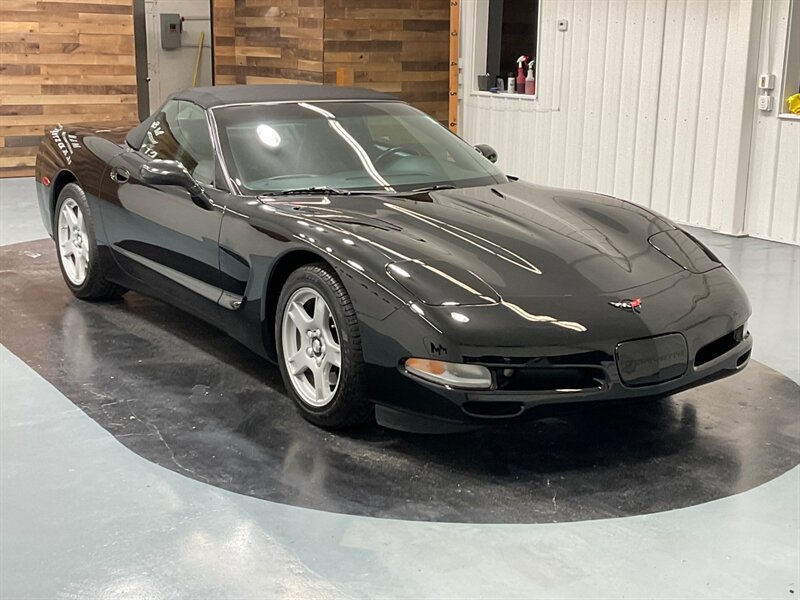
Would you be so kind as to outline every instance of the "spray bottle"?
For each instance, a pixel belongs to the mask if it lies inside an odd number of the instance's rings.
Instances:
[[[516,93],[521,94],[525,94],[526,80],[524,70],[525,63],[528,61],[528,57],[525,55],[521,55],[517,60],[518,67],[518,71],[516,79]]]
[[[535,95],[535,80],[533,72],[534,65],[533,64],[534,60],[530,60],[528,64],[528,72],[527,76],[525,80],[525,86],[524,93],[527,95]]]
[[[513,73],[514,72],[509,72],[507,79],[507,93],[512,94],[514,94],[516,90],[515,83],[515,79]]]

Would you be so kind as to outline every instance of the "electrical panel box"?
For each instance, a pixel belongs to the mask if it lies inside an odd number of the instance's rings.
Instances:
[[[160,13],[161,35],[161,47],[167,50],[181,48],[181,43],[182,22],[180,14],[174,13]]]

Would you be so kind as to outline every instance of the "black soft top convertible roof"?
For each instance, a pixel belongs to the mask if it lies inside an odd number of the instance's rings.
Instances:
[[[317,85],[292,85],[274,84],[272,85],[229,85],[208,87],[190,88],[174,94],[170,98],[187,100],[206,108],[228,104],[244,103],[295,101],[301,102],[327,100],[397,100],[396,97],[369,89],[359,88]]]
[[[167,100],[182,100],[189,101],[206,109],[229,104],[271,102],[302,102],[346,100],[399,100],[396,97],[370,89],[321,85],[295,85],[273,84],[271,85],[231,85],[191,88],[171,94]],[[138,150],[154,117],[160,111],[156,112],[130,131],[126,138],[128,145]]]

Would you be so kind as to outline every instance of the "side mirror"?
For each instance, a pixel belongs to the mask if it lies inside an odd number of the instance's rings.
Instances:
[[[179,161],[155,159],[141,166],[140,172],[141,180],[146,184],[155,186],[166,185],[178,186],[187,190],[195,204],[207,210],[212,208],[211,202],[200,185]]]
[[[498,157],[496,150],[488,144],[479,144],[474,146],[475,150],[481,154],[492,163],[497,163]]]

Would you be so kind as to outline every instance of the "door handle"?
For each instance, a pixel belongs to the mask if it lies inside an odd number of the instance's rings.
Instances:
[[[126,169],[119,167],[112,167],[110,172],[110,176],[111,180],[117,183],[121,184],[125,183],[129,180],[130,174]]]

